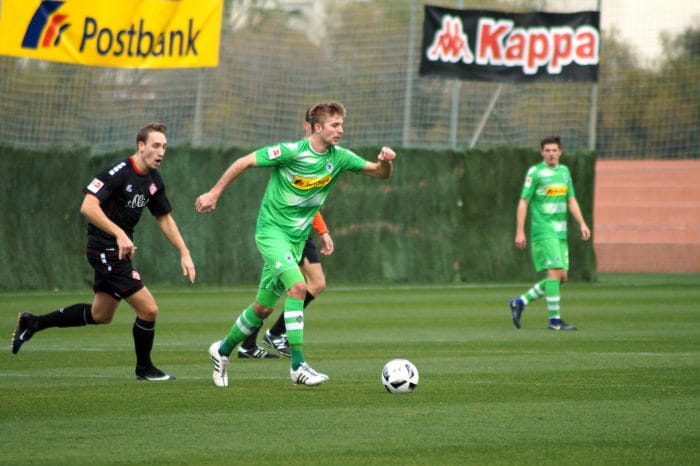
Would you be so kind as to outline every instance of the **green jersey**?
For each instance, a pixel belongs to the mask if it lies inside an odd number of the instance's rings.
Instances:
[[[529,168],[520,197],[528,201],[531,215],[531,240],[535,241],[547,238],[558,238],[563,239],[567,238],[567,215],[568,199],[575,196],[574,190],[569,170],[566,166],[560,164],[556,167],[550,167],[543,162]]]
[[[257,221],[257,230],[274,229],[282,232],[292,241],[304,241],[308,238],[313,218],[327,198],[330,189],[341,172],[349,170],[358,173],[368,162],[348,149],[333,145],[323,154],[318,154],[311,148],[308,139],[295,142],[282,143],[258,149],[256,153],[257,166],[273,168],[261,205]]]

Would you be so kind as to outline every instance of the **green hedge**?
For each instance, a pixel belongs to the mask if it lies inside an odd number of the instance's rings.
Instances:
[[[337,182],[323,210],[335,242],[336,253],[322,260],[330,283],[431,283],[534,280],[529,252],[516,249],[513,245],[516,206],[526,168],[542,159],[536,150],[503,147],[486,151],[455,152],[401,149],[392,179],[383,181],[348,173]],[[85,150],[39,152],[4,147],[0,149],[0,200],[4,211],[0,231],[0,256],[5,265],[0,272],[0,290],[59,289],[83,287],[92,282],[92,272],[84,257],[86,223],[80,214],[81,190],[101,167],[129,154],[129,150],[93,157]],[[215,285],[256,284],[261,264],[253,239],[257,211],[268,179],[268,169],[251,169],[229,187],[213,214],[197,215],[194,211],[194,199],[210,187],[234,159],[250,151],[245,149],[216,150],[181,147],[169,149],[161,169],[174,210],[174,216],[188,244],[196,264],[199,283]],[[136,230],[135,242],[139,248],[135,263],[147,284],[183,284],[176,252],[162,235],[147,212]],[[591,229],[595,158],[590,152],[566,155],[562,161],[571,169],[579,202]],[[578,241],[578,227],[570,224],[571,279],[595,280],[595,259],[591,242]],[[379,148],[357,148],[357,152],[372,160]]]

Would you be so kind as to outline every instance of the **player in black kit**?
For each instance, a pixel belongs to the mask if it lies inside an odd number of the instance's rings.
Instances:
[[[70,327],[110,323],[121,299],[125,299],[136,312],[133,334],[136,357],[136,379],[141,380],[170,380],[176,378],[153,366],[150,356],[154,339],[155,323],[158,312],[156,301],[133,266],[132,260],[137,248],[133,242],[133,230],[146,206],[154,217],[163,234],[180,253],[182,272],[193,284],[195,279],[195,268],[188,249],[171,214],[172,208],[166,195],[164,182],[157,170],[163,159],[167,144],[165,124],[153,123],[137,131],[137,152],[129,158],[112,164],[99,173],[83,190],[85,196],[80,210],[89,222],[87,228],[87,258],[94,271],[94,298],[92,304],[75,304],[44,315],[37,315],[27,312],[20,313],[16,329],[13,334],[11,348],[13,355],[38,331],[52,327]]]

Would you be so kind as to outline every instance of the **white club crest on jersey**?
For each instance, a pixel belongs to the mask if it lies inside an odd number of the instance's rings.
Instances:
[[[328,163],[327,165],[326,163],[326,168],[328,172],[332,172],[334,167],[332,163]]]
[[[94,178],[88,186],[87,189],[91,192],[95,194],[104,186],[104,183],[100,180],[96,178]]]

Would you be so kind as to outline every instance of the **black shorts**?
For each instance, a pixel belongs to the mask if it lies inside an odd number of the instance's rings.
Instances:
[[[320,263],[320,259],[315,245],[311,239],[307,239],[304,248],[301,259],[299,265],[303,264],[305,258],[308,259],[309,263],[314,264]]]
[[[127,298],[142,289],[144,286],[139,273],[133,269],[132,260],[119,260],[117,254],[112,252],[107,253],[93,250],[88,250],[86,255],[89,263],[95,271],[93,289],[95,293],[102,292],[109,294],[119,301],[123,298]]]

